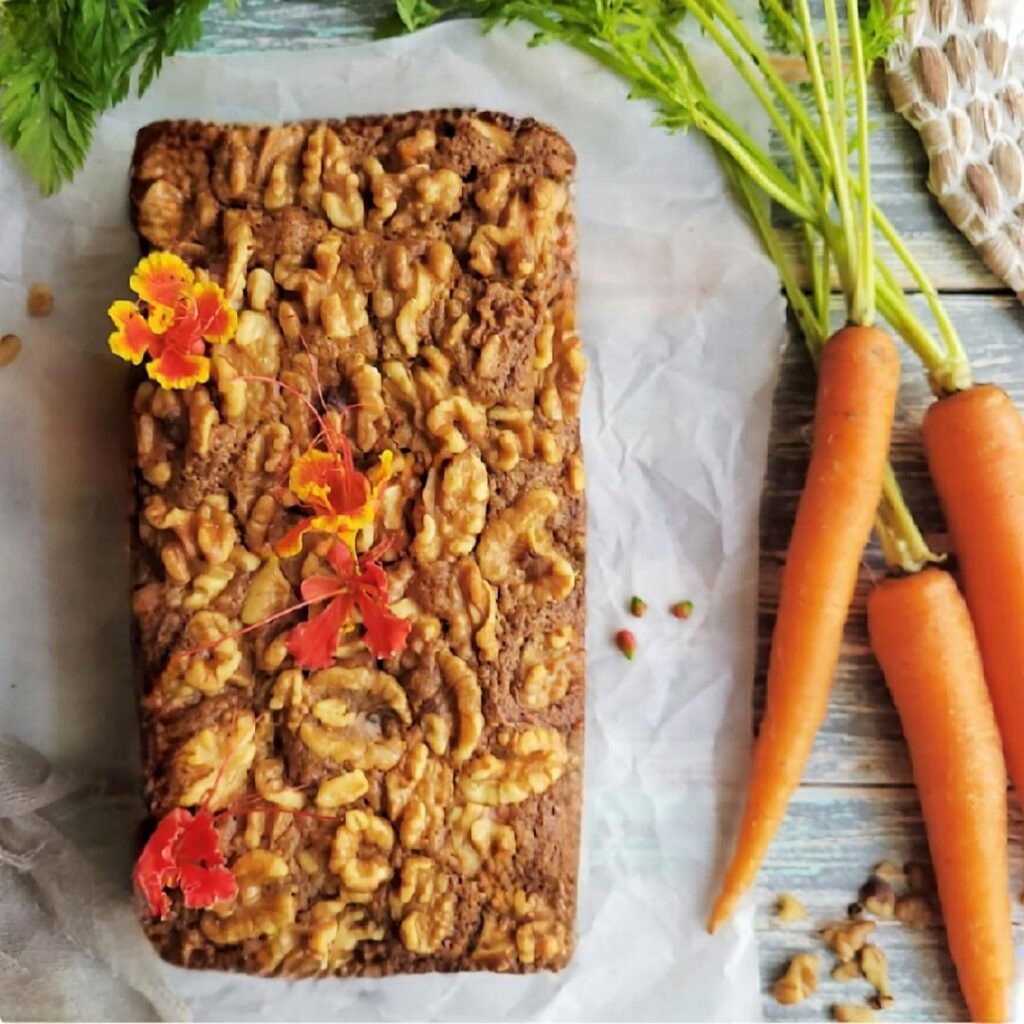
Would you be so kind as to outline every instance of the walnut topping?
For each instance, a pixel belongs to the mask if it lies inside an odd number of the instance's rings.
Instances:
[[[523,706],[540,711],[564,699],[574,679],[581,674],[580,658],[573,646],[573,627],[565,625],[543,635],[529,638],[524,646],[520,664],[520,676],[521,682],[518,699]]]
[[[343,825],[337,829],[332,841],[329,865],[331,871],[339,876],[346,887],[356,892],[373,892],[391,877],[392,871],[389,858],[394,842],[394,834],[390,824],[384,819],[366,811],[351,810],[346,813]]]
[[[197,695],[214,696],[222,692],[230,682],[246,682],[240,674],[242,657],[237,638],[230,635],[233,631],[231,620],[216,611],[203,610],[197,612],[188,622],[183,634],[182,650],[194,653],[173,655],[164,670],[155,682],[153,691],[147,699],[148,706],[157,711],[192,701]]]
[[[451,804],[454,789],[452,769],[432,754],[425,742],[415,741],[409,748],[397,766],[388,773],[385,780],[388,814],[398,828],[400,842],[407,850],[422,849],[434,852],[440,850],[444,837],[445,807]]]
[[[218,728],[208,727],[201,730],[184,743],[174,755],[172,772],[178,805],[188,807],[203,803],[211,811],[220,810],[233,801],[245,788],[249,772],[256,754],[256,723],[252,712],[240,711],[233,723],[229,722]]]
[[[281,571],[277,557],[272,553],[251,579],[245,594],[240,616],[244,625],[251,625],[265,620],[288,606],[291,596],[291,587]]]
[[[401,918],[399,933],[403,944],[411,953],[432,954],[452,932],[455,919],[455,899],[449,878],[432,859],[421,856],[409,856],[402,866],[400,886],[392,902],[392,913],[395,918]]]
[[[542,966],[557,960],[565,951],[568,941],[565,926],[555,918],[551,906],[538,894],[527,894],[522,888],[510,893],[499,893],[485,912],[483,926],[471,957],[473,961],[492,970],[501,972],[510,970],[518,963]]]
[[[369,941],[381,941],[385,935],[385,929],[383,925],[373,920],[366,908],[357,902],[337,900],[323,900],[314,904],[310,910],[309,919],[308,949],[320,962],[323,967],[330,968],[341,966],[348,962],[359,943]]]
[[[506,757],[502,758],[490,753],[479,756],[465,766],[459,781],[460,790],[467,800],[492,806],[518,803],[544,792],[557,782],[568,768],[570,760],[564,737],[557,730],[538,726],[513,734],[505,746]]]
[[[257,791],[263,799],[287,811],[301,810],[305,804],[305,797],[301,791],[288,785],[285,781],[284,764],[280,758],[266,758],[256,762],[254,773],[254,780]]]
[[[342,806],[358,800],[368,792],[369,783],[363,770],[356,769],[324,780],[320,783],[316,798],[317,807],[324,811],[333,811]]]
[[[784,1005],[791,1005],[801,1002],[817,990],[820,967],[820,960],[817,956],[807,953],[798,953],[790,962],[785,973],[774,985],[772,991],[777,1002]]]
[[[448,815],[452,841],[452,847],[464,875],[471,877],[479,873],[484,866],[500,859],[510,857],[515,853],[517,847],[514,828],[496,821],[492,809],[482,804],[470,803],[453,807]]]
[[[318,671],[305,680],[289,674],[285,683],[279,675],[280,697],[275,686],[275,698],[290,705],[287,722],[311,751],[321,758],[363,770],[392,768],[402,755],[403,746],[401,738],[391,727],[395,719],[407,725],[411,720],[405,691],[392,675],[369,668],[335,668]]]
[[[476,675],[464,661],[446,650],[439,654],[438,661],[445,681],[455,692],[459,720],[458,741],[452,750],[452,759],[457,764],[464,762],[470,757],[475,749],[483,730],[484,718],[481,709],[481,691]]]
[[[454,456],[441,475],[434,469],[430,470],[423,493],[424,513],[422,526],[413,544],[413,551],[419,561],[429,563],[441,557],[454,558],[471,553],[485,524],[489,492],[487,468],[475,452],[464,451]]]
[[[490,520],[481,535],[478,548],[478,560],[484,577],[493,583],[509,585],[514,592],[528,596],[538,603],[566,598],[575,585],[575,573],[568,559],[556,551],[550,534],[545,527],[558,510],[560,502],[556,493],[546,489],[536,489],[527,492],[512,506]],[[527,569],[527,558],[538,559],[546,565],[546,571],[535,576]]]
[[[255,849],[242,854],[232,866],[239,888],[237,900],[223,910],[216,908],[202,917],[200,927],[204,935],[217,945],[231,945],[261,936],[273,936],[294,923],[297,910],[296,897],[292,886],[288,884],[290,874],[287,862],[278,854],[262,849]]]

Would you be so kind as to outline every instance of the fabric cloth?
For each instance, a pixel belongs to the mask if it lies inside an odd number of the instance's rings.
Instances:
[[[141,933],[128,892],[133,822],[138,820],[138,807],[131,794],[55,771],[42,755],[15,739],[0,737],[0,1018],[6,1021],[62,1020],[144,1021],[188,1019],[188,1011],[167,986],[158,957]]]

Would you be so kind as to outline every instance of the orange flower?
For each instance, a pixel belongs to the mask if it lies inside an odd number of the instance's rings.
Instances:
[[[355,469],[350,446],[342,435],[338,440],[340,450],[326,451],[312,448],[296,459],[290,470],[289,488],[314,514],[301,520],[276,542],[275,549],[280,556],[288,557],[300,553],[303,536],[311,530],[333,534],[353,551],[356,536],[360,530],[374,523],[378,496],[391,475],[393,453],[389,450],[382,453],[375,483]]]
[[[130,286],[139,296],[139,302],[121,300],[114,302],[108,311],[116,329],[109,337],[109,347],[114,354],[138,365],[148,353],[147,374],[165,388],[186,388],[209,379],[210,361],[206,354],[206,343],[216,344],[231,340],[237,327],[237,313],[227,302],[222,289],[213,282],[196,282],[192,270],[176,255],[161,252],[152,254],[140,261],[130,279]]]

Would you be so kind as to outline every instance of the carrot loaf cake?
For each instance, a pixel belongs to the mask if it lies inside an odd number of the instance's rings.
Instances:
[[[139,132],[132,168],[131,211],[146,254],[131,281],[139,300],[114,304],[112,350],[143,365],[133,387],[136,517],[133,529],[133,641],[139,682],[148,822],[134,880],[147,933],[163,957],[182,966],[293,976],[475,970],[522,972],[563,968],[572,951],[577,884],[583,731],[585,506],[578,416],[585,364],[574,325],[575,245],[570,188],[575,156],[564,138],[540,123],[473,111],[437,111],[269,127],[162,121]]]

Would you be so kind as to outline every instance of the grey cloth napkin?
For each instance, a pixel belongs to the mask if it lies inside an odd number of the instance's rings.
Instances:
[[[42,755],[17,740],[0,736],[0,1019],[8,1021],[122,1021],[189,1020],[187,1008],[168,987],[158,957],[144,937],[133,912],[128,884],[138,804],[126,786],[120,794],[107,785],[54,771]]]

